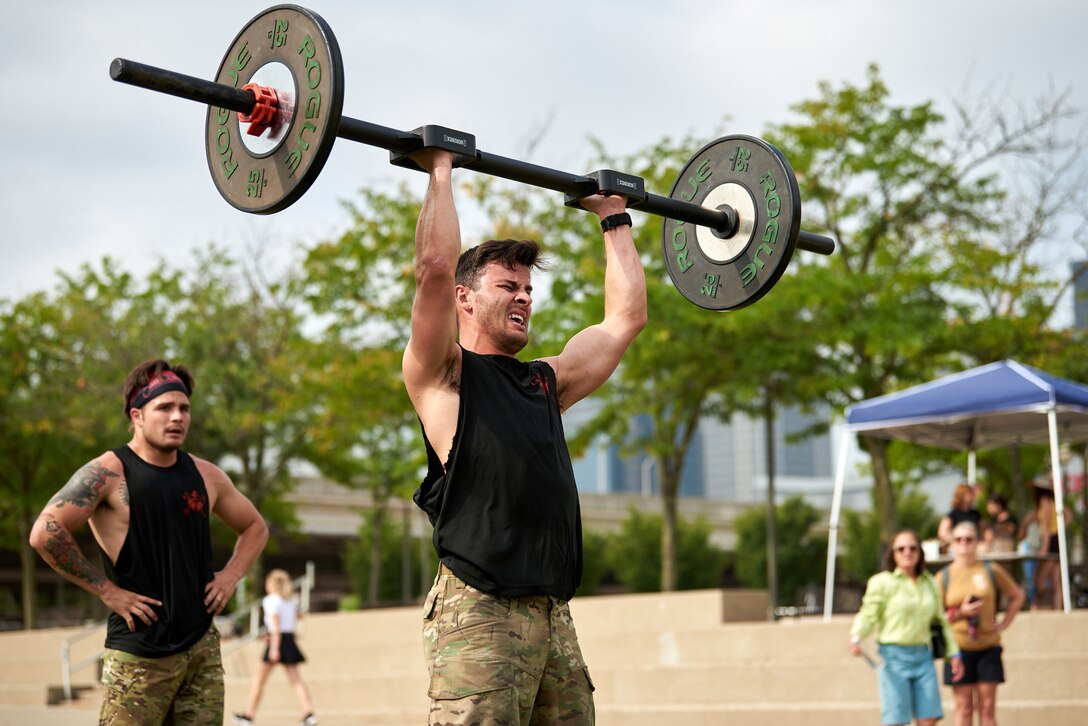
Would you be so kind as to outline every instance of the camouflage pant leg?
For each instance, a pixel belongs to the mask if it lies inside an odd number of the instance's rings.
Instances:
[[[428,723],[434,726],[516,726],[593,723],[592,689],[566,604],[549,597],[495,597],[473,588],[454,576],[443,571],[425,601],[423,632],[426,659],[429,665],[431,709]]]
[[[595,723],[595,710],[593,698],[594,687],[582,657],[569,607],[566,602],[554,603],[551,614],[552,637],[548,662],[538,693],[530,726],[551,726],[559,723],[565,726],[589,726]]]
[[[213,625],[204,637],[187,651],[163,658],[147,658],[112,649],[106,650],[102,680],[105,694],[100,713],[100,726],[145,726],[155,724],[222,724],[224,707],[223,672],[217,631]]]
[[[219,726],[223,723],[225,704],[224,672],[221,653],[220,634],[213,624],[206,636],[188,651],[189,661],[183,680],[174,700],[172,718],[168,718],[167,723],[179,726]]]

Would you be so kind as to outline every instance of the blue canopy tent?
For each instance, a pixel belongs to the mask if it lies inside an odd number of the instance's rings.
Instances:
[[[858,434],[968,452],[968,483],[975,483],[975,451],[1012,445],[1049,443],[1058,523],[1059,549],[1065,612],[1071,611],[1063,490],[1059,456],[1060,441],[1072,442],[1088,440],[1088,386],[1063,379],[1008,359],[958,373],[907,389],[848,406],[836,471],[830,523],[824,610],[825,621],[831,617],[839,520],[848,446],[852,436]]]

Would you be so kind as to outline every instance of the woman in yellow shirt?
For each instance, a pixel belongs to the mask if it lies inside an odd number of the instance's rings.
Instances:
[[[941,623],[948,649],[946,659],[956,681],[962,676],[963,666],[943,608],[939,591],[932,575],[927,571],[918,536],[914,531],[905,530],[896,534],[884,558],[884,570],[869,579],[861,607],[852,624],[849,648],[853,655],[861,656],[860,640],[875,630],[879,630],[878,645],[883,664],[878,670],[881,706],[881,723],[885,726],[905,726],[916,718],[918,726],[934,726],[943,716],[936,673],[930,648],[930,625],[935,620]]]
[[[979,715],[979,726],[995,726],[996,686],[1004,681],[1000,633],[1010,625],[1025,601],[1025,594],[1011,575],[996,563],[984,563],[977,558],[979,535],[977,528],[971,522],[963,522],[955,526],[952,533],[954,561],[937,575],[947,613],[963,661],[963,677],[954,683],[951,672],[946,665],[944,683],[953,687],[956,726],[971,726],[975,712]],[[1002,592],[1009,598],[1003,619],[997,620],[998,597]]]

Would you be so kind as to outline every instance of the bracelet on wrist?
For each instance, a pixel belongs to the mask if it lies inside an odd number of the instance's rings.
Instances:
[[[633,222],[629,213],[625,213],[614,214],[604,218],[600,223],[602,231],[606,232],[610,230],[623,225],[632,226]]]

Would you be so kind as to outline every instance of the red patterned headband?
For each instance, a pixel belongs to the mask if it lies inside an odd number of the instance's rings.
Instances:
[[[141,408],[151,400],[169,391],[180,391],[190,396],[189,389],[179,376],[173,372],[164,370],[154,377],[144,386],[133,391],[126,411],[126,415],[134,408]]]

